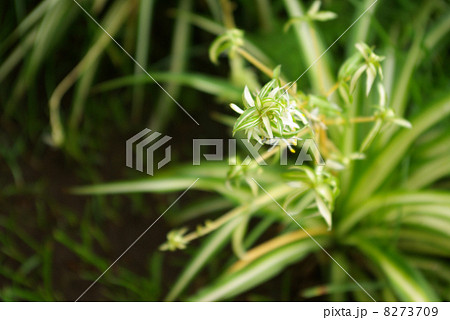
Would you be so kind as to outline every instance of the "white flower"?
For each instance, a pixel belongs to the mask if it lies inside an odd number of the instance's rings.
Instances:
[[[237,120],[233,129],[234,133],[240,130],[244,130],[248,138],[255,138],[258,142],[270,140],[274,138],[283,139],[289,139],[295,136],[300,129],[300,120],[303,125],[308,125],[307,119],[298,108],[295,100],[293,100],[285,90],[288,85],[280,87],[278,79],[274,79],[269,82],[254,96],[246,85],[244,89],[242,97],[244,108],[242,109],[233,103],[229,106],[237,113],[241,115]]]

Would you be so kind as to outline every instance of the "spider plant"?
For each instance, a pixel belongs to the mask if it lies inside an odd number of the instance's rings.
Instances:
[[[155,1],[78,1],[154,78],[150,79],[71,1],[44,0],[26,15],[21,14],[24,1],[14,1],[18,24],[1,43],[0,79],[4,122],[18,123],[25,132],[12,150],[2,141],[1,153],[14,177],[15,186],[2,189],[2,199],[17,193],[28,193],[46,199],[45,183],[22,188],[23,178],[18,159],[27,142],[39,157],[46,158],[41,139],[72,160],[70,167],[87,186],[71,188],[72,196],[89,201],[82,218],[50,201],[47,209],[36,199],[37,217],[47,216],[46,209],[59,211],[43,246],[10,216],[1,217],[3,254],[22,266],[17,270],[2,262],[0,273],[14,284],[0,291],[2,300],[53,300],[68,297],[52,291],[52,263],[54,247],[69,248],[83,264],[80,274],[84,280],[94,281],[113,261],[99,253],[97,249],[108,250],[108,240],[101,228],[107,223],[117,224],[122,193],[135,209],[151,224],[157,217],[147,215],[149,204],[136,194],[165,194],[152,207],[164,211],[177,194],[185,191],[197,179],[188,194],[163,217],[173,228],[155,249],[144,253],[147,268],[145,276],[120,266],[98,282],[125,291],[109,290],[103,295],[110,300],[175,300],[208,301],[258,299],[250,294],[266,284],[281,279],[288,299],[313,299],[369,301],[433,301],[450,299],[449,235],[450,231],[450,197],[448,179],[450,173],[449,130],[450,99],[445,62],[450,24],[448,3],[439,0],[414,3],[364,0],[344,2],[283,0],[273,2],[257,1],[257,10],[247,2],[205,1],[206,5],[184,0],[166,14],[175,19],[169,56],[160,52],[156,30],[159,8],[167,9]],[[215,127],[214,120],[228,126],[228,137],[251,139],[251,143],[261,143],[268,166],[260,166],[254,161],[242,166],[243,149],[230,167],[229,161],[204,163],[199,166],[178,160],[152,177],[104,183],[98,165],[101,129],[113,126],[119,131],[138,131],[147,123],[159,131],[185,121],[162,91],[154,87],[154,80],[164,83],[171,96],[191,102],[193,115],[211,122],[204,127]],[[314,139],[326,164],[279,165],[279,153],[289,150],[300,152],[299,139]],[[187,87],[213,96],[222,107],[221,112],[208,113],[202,99],[180,94]],[[177,278],[165,275],[162,263],[175,255],[180,258],[175,266]],[[72,51],[71,37],[84,42],[82,51]],[[61,52],[69,57],[56,66],[53,58]],[[78,239],[64,231],[76,227]],[[23,244],[34,253],[30,256],[24,253]],[[75,28],[83,20],[88,29]],[[107,100],[109,108],[97,107]],[[293,273],[300,284],[291,282]],[[194,63],[201,71],[192,71]]]

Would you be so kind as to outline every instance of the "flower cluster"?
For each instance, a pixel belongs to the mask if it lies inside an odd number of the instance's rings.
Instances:
[[[188,243],[188,242],[184,237],[188,229],[187,228],[183,228],[178,230],[173,230],[167,234],[167,242],[160,246],[160,250],[167,251],[165,250],[173,251],[185,249]]]
[[[209,56],[211,61],[216,64],[218,63],[218,58],[221,53],[228,51],[228,56],[233,56],[236,49],[244,44],[243,36],[244,34],[242,30],[236,29],[231,29],[226,31],[223,35],[219,36],[212,44],[209,51]]]
[[[382,80],[383,76],[380,62],[385,58],[374,53],[373,48],[370,48],[366,43],[357,43],[355,46],[358,52],[348,59],[343,65],[340,70],[339,75],[340,85],[339,90],[342,97],[347,103],[352,101],[352,94],[359,80],[363,73],[366,73],[366,95],[369,95],[373,84],[377,75],[377,73]],[[349,87],[346,83],[347,79],[351,79]]]
[[[243,98],[244,110],[234,104],[230,104],[230,107],[240,115],[235,124],[233,130],[233,134],[240,130],[244,130],[248,139],[253,138],[261,143],[273,144],[277,141],[284,141],[290,144],[294,141],[296,136],[301,128],[299,122],[304,126],[308,125],[308,120],[298,107],[296,102],[286,91],[287,85],[280,87],[279,80],[275,79],[268,82],[254,97],[246,86],[243,93]]]
[[[326,21],[331,20],[337,18],[337,14],[333,12],[329,11],[325,11],[319,10],[321,6],[321,1],[316,0],[313,3],[306,13],[305,15],[291,18],[285,25],[284,28],[285,33],[293,23],[301,22],[320,21]]]
[[[332,224],[332,212],[334,208],[335,201],[340,192],[338,184],[337,178],[329,173],[324,166],[317,166],[314,169],[306,166],[293,166],[291,171],[286,174],[286,177],[290,186],[296,189],[291,195],[286,198],[284,205],[292,214],[297,214],[311,207],[321,215],[331,230]]]

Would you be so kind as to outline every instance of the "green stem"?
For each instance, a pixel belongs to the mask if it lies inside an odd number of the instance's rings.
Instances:
[[[244,49],[238,47],[236,50],[237,54],[238,53],[245,59],[265,74],[270,78],[273,78],[273,70],[269,68]]]
[[[253,200],[249,203],[238,207],[221,216],[221,217],[213,221],[208,223],[203,227],[184,236],[184,240],[188,243],[196,239],[206,235],[217,229],[233,219],[244,214],[249,214],[258,210],[263,207],[273,203],[274,199],[278,199],[286,195],[292,188],[284,184],[274,188],[269,191],[270,197],[268,194],[264,194]],[[169,249],[167,244],[164,244],[159,248],[163,250]]]

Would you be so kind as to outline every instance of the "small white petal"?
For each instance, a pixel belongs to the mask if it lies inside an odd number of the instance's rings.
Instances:
[[[350,92],[353,92],[356,86],[358,80],[364,71],[368,68],[366,64],[364,64],[355,72],[352,78],[350,85]]]
[[[296,110],[295,111],[295,115],[301,120],[304,125],[307,125],[308,123],[308,121],[304,115],[300,111]]]
[[[282,117],[284,125],[286,125],[292,128],[299,128],[298,124],[294,122],[293,118],[292,118],[291,114],[287,113],[285,113]]]
[[[379,100],[379,104],[382,108],[383,107],[386,105],[386,93],[384,87],[381,83],[378,84]]]
[[[269,119],[267,118],[269,117],[264,116],[262,119],[265,126],[268,134],[270,138],[273,138],[273,135]]]
[[[350,153],[349,159],[354,160],[362,160],[366,158],[365,154],[363,153],[356,152],[351,154]]]
[[[256,106],[255,105],[255,103],[249,90],[247,86],[245,86],[244,91],[244,97],[248,105],[250,105],[252,107]]]
[[[378,73],[381,79],[383,79],[383,74],[381,66],[381,64],[378,68]]]
[[[310,8],[309,9],[307,13],[307,15],[312,15],[316,13],[317,13],[320,8],[321,4],[321,1],[314,1]]]
[[[280,89],[281,88],[277,87],[273,89],[268,95],[268,97],[273,98],[274,98],[276,94],[277,94]]]
[[[337,161],[328,159],[326,162],[326,166],[333,170],[340,171],[345,169],[345,165]]]
[[[320,11],[310,17],[314,20],[321,21],[326,21],[331,20],[337,18],[337,14],[333,12],[329,11]]]
[[[412,126],[410,122],[404,119],[400,118],[395,118],[394,117],[393,122],[396,124],[403,127],[410,129],[412,128]]]
[[[360,53],[361,53],[365,60],[368,60],[369,58],[366,51],[368,48],[369,50],[368,46],[363,43],[358,43],[356,44],[355,45],[355,46]]]
[[[313,117],[317,118],[319,114],[319,110],[318,108],[314,108],[310,113]]]
[[[296,181],[291,181],[287,182],[287,185],[293,188],[301,188],[305,186],[305,183]]]
[[[372,86],[376,76],[376,70],[374,66],[373,65],[369,65],[366,72],[367,79],[366,82],[366,96],[368,96],[370,92]]]
[[[253,138],[257,141],[262,144],[262,142],[259,136],[256,132],[256,131],[257,130],[253,131]]]
[[[244,111],[239,107],[235,104],[231,103],[230,102],[230,107],[236,112],[240,114],[242,114]]]

